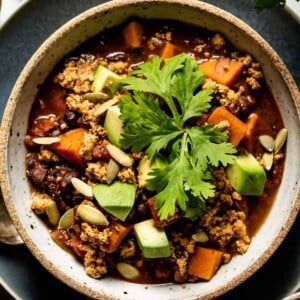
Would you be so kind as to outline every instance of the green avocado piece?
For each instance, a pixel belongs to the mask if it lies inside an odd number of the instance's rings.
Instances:
[[[93,193],[99,205],[105,210],[112,215],[123,221],[125,221],[133,206],[135,201],[136,191],[136,185],[132,184],[116,181],[110,185],[102,183],[93,186]]]
[[[121,77],[112,71],[108,69],[101,65],[97,66],[94,72],[94,79],[92,83],[91,88],[93,92],[108,92],[112,96],[114,95],[118,87]]]
[[[258,162],[253,155],[248,153],[248,154],[239,155],[236,159],[234,163],[227,168],[227,175],[230,182],[234,189],[239,193],[243,195],[253,195],[257,196],[262,194],[263,192],[266,179],[266,174],[262,166]]]
[[[121,144],[120,140],[124,130],[123,129],[123,122],[120,117],[121,113],[119,107],[116,105],[109,107],[106,113],[105,119],[104,122],[104,127],[106,131],[109,141],[119,148],[121,148]]]
[[[149,219],[138,223],[134,224],[133,228],[137,239],[138,244],[145,258],[160,258],[167,257],[171,256],[171,252],[169,242],[166,234],[163,228],[157,228],[154,224],[154,219]]]

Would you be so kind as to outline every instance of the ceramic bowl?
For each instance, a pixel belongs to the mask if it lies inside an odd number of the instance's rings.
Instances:
[[[243,282],[258,270],[276,250],[285,237],[295,219],[300,207],[299,185],[300,171],[300,126],[299,121],[300,101],[299,92],[289,72],[279,57],[261,36],[244,23],[232,15],[211,5],[195,0],[120,0],[107,3],[88,10],[64,25],[50,36],[41,46],[27,64],[16,82],[5,109],[1,131],[1,187],[6,205],[15,225],[27,247],[46,269],[69,286],[90,297],[101,299],[173,299],[210,299],[221,295]],[[109,278],[95,280],[86,275],[83,267],[74,257],[63,250],[52,241],[47,228],[38,217],[33,214],[30,208],[30,186],[26,178],[24,161],[25,153],[23,142],[26,131],[29,112],[39,86],[57,63],[69,52],[81,43],[105,29],[123,22],[133,15],[142,18],[159,18],[179,20],[221,32],[238,48],[247,51],[261,63],[264,75],[278,105],[289,134],[287,144],[286,163],[282,183],[272,208],[263,225],[254,237],[247,254],[234,257],[231,263],[223,266],[210,282],[180,285],[173,284],[155,285],[136,284]]]

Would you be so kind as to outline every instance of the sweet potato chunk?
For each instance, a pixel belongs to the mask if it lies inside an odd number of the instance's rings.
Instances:
[[[225,108],[225,107],[221,106],[217,108],[216,108],[209,117],[207,121],[207,123],[212,124],[217,124],[224,120],[229,122],[230,126],[229,131],[229,139],[228,141],[233,144],[235,148],[243,138],[245,136],[247,129],[247,125],[245,124],[235,116],[231,113]]]
[[[220,266],[222,262],[223,253],[224,252],[213,249],[201,247],[195,247],[195,251],[188,264],[188,273],[191,275],[197,276],[199,278],[207,280],[210,280],[216,272]]]
[[[78,128],[66,132],[66,133],[60,135],[60,142],[58,143],[52,144],[50,147],[55,153],[63,158],[67,161],[80,168],[80,169],[84,168],[84,163],[83,159],[79,153],[80,149],[82,145],[83,137],[86,131],[86,130],[82,128]]]
[[[175,45],[174,45],[170,43],[166,43],[162,50],[161,55],[162,58],[165,59],[169,58],[176,55],[180,53],[179,47],[178,49]]]
[[[110,230],[112,233],[110,237],[109,238],[109,243],[108,245],[104,245],[102,246],[103,250],[109,253],[115,252],[118,248],[123,239],[128,235],[132,228],[132,225],[126,225],[120,222],[115,221],[110,224]]]
[[[161,221],[158,215],[158,210],[155,209],[154,204],[154,200],[153,198],[149,198],[147,201],[148,206],[150,210],[156,227],[165,227],[170,225],[174,222],[181,218],[181,217],[180,213],[177,212],[173,215],[175,216],[170,216],[166,219]]]
[[[243,64],[241,62],[230,60],[232,59],[226,58],[220,58],[216,60],[209,60],[199,65],[199,69],[203,71],[207,77],[219,83],[227,86],[230,87],[236,82],[239,77],[241,73],[243,68]]]
[[[246,148],[248,152],[252,152],[254,143],[255,136],[255,132],[258,121],[259,116],[255,113],[252,113],[248,118],[245,123],[247,125],[247,129],[244,137],[242,141],[243,144]]]
[[[135,21],[131,21],[131,22],[127,24],[127,25],[123,30],[123,36],[127,47],[132,49],[141,47],[143,35],[143,26],[139,23]]]

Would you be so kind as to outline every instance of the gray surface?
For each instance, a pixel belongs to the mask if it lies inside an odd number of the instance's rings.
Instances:
[[[16,79],[26,62],[41,43],[55,30],[66,21],[86,9],[106,1],[87,0],[50,0],[44,1],[32,0],[5,26],[0,34],[0,109],[2,113],[13,85]],[[300,216],[298,216],[293,228],[283,243],[267,263],[253,276],[234,290],[219,298],[220,300],[249,299],[271,299],[278,300],[295,290],[300,285]],[[299,66],[300,56],[300,26],[284,11],[280,9],[274,9],[266,11],[259,15],[255,14],[251,0],[207,0],[209,2],[229,11],[257,30],[271,45],[279,54],[291,72],[298,86],[300,86],[300,70]],[[0,275],[5,284],[9,287],[22,299],[86,299],[67,287],[47,273],[23,245],[15,247],[0,244]],[[9,295],[0,289],[0,299],[9,299]]]

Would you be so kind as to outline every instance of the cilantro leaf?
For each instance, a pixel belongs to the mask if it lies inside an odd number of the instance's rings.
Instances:
[[[186,176],[186,168],[190,168],[187,159],[183,158],[178,158],[171,162],[166,168],[162,169],[156,169],[153,173],[149,173],[153,176],[148,182],[150,189],[155,189],[159,192],[155,196],[155,208],[159,209],[158,216],[162,219],[167,219],[169,215],[174,215],[176,210],[176,202],[184,212],[186,209],[186,201],[188,201],[188,197],[184,189],[184,184]]]
[[[257,13],[259,13],[263,11],[265,9],[269,9],[275,7],[284,7],[286,3],[286,0],[252,0]],[[296,0],[298,1],[300,0]]]
[[[198,90],[200,86],[204,83],[205,77],[203,72],[199,70],[198,66],[196,61],[190,59],[184,64],[182,72],[178,72],[174,75],[174,79],[171,92],[173,97],[177,100],[180,106],[182,113],[181,118],[183,123],[187,120],[193,117],[196,117],[207,111],[210,107],[210,103],[211,99],[210,95],[212,92],[211,88],[204,90],[199,90],[194,96],[194,92]]]
[[[234,163],[235,157],[231,155],[237,153],[230,143],[225,143],[227,136],[216,126],[210,125],[205,126],[194,127],[187,129],[191,141],[192,147],[192,156],[196,159],[195,163],[195,167],[206,168],[210,165],[214,167],[218,167],[221,163],[224,166]]]
[[[193,221],[195,221],[197,218],[202,216],[202,215],[206,210],[206,204],[204,199],[200,199],[191,195],[189,195],[189,201],[187,202],[187,206],[184,217],[191,219]]]
[[[177,209],[181,209],[185,215],[193,220],[201,215],[205,210],[205,200],[214,196],[215,187],[211,182],[211,176],[210,169],[221,165],[226,166],[234,161],[234,155],[236,151],[231,144],[226,142],[228,136],[219,128],[213,125],[186,127],[186,121],[207,112],[210,107],[212,89],[201,90],[201,87],[205,79],[203,72],[199,70],[196,62],[188,55],[184,53],[162,61],[162,58],[155,57],[150,61],[140,65],[140,69],[136,71],[130,76],[121,80],[124,89],[131,93],[123,97],[120,103],[121,117],[124,123],[124,132],[121,142],[124,147],[136,151],[144,150],[150,158],[159,153],[168,158],[169,165],[162,169],[155,169],[149,174],[153,176],[147,181],[148,189],[156,192],[154,204],[159,216],[162,220],[174,215]]]
[[[152,93],[157,95],[164,99],[170,110],[172,114],[175,121],[179,121],[179,117],[178,112],[176,109],[174,101],[173,102],[171,92],[172,78],[173,74],[179,69],[181,69],[186,58],[186,54],[181,54],[167,60],[162,67],[162,58],[156,56],[150,61],[144,63],[140,65],[140,69],[136,70],[132,75],[142,75],[139,77],[135,77],[133,76],[125,78],[120,82],[127,85],[124,87],[129,90],[136,91],[142,91],[148,93]]]
[[[121,118],[124,122],[124,126],[125,132],[121,141],[123,147],[130,148],[134,151],[138,151],[143,149],[148,146],[147,154],[150,158],[161,150],[166,148],[169,143],[181,133],[179,127],[174,125],[173,119],[169,116],[159,107],[158,100],[151,95],[147,95],[140,92],[134,92],[132,96],[124,96],[120,104],[120,108],[122,112]]]

